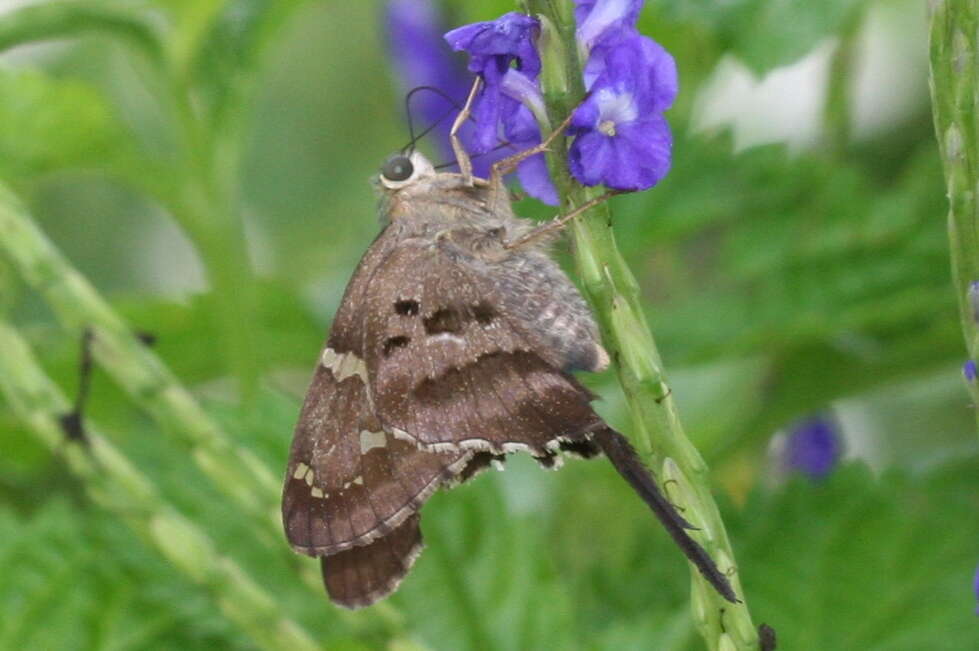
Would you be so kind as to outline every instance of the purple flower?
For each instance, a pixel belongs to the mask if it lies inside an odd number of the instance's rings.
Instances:
[[[965,378],[968,382],[974,382],[977,377],[977,367],[976,362],[972,360],[969,360],[963,364],[963,374]]]
[[[669,125],[660,112],[671,106],[677,90],[675,65],[671,56],[649,39],[636,34],[611,48],[604,55],[604,70],[591,87],[589,96],[575,112],[569,132],[577,136],[569,152],[569,166],[574,177],[586,186],[602,184],[615,189],[633,191],[649,188],[666,175],[670,168],[672,141]]]
[[[801,422],[794,426],[789,436],[785,453],[785,462],[788,468],[801,472],[813,479],[820,479],[828,475],[842,455],[842,443],[835,423],[825,416],[817,416]]]
[[[506,93],[503,87],[504,78],[513,66],[531,81],[536,81],[542,66],[535,42],[540,25],[535,18],[516,12],[510,12],[496,20],[476,23],[460,27],[445,34],[445,38],[453,50],[466,52],[470,55],[469,70],[481,76],[484,83],[472,108],[472,113],[476,126],[473,147],[474,153],[485,153],[499,144],[501,123],[505,128],[513,119],[521,103]]]
[[[604,185],[615,190],[633,191],[649,188],[665,176],[671,165],[672,136],[662,113],[672,105],[678,90],[675,61],[659,44],[639,34],[635,27],[643,0],[574,0],[579,50],[586,58],[583,74],[589,96],[575,112],[568,134],[576,137],[569,151],[569,169],[576,179],[585,185]],[[539,81],[541,63],[536,41],[541,27],[535,18],[514,11],[492,21],[470,24],[448,32],[444,37],[452,49],[469,53],[469,70],[481,76],[484,83],[473,105],[474,132],[470,141],[472,152],[483,153],[505,146],[521,149],[540,142],[539,123],[547,123]],[[526,192],[549,203],[557,203],[557,194],[549,177],[544,156],[535,156],[520,167],[518,174]]]

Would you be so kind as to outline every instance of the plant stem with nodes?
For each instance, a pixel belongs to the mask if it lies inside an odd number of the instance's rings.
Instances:
[[[633,423],[632,440],[641,457],[657,474],[668,496],[697,530],[689,532],[714,560],[721,571],[727,573],[740,602],[728,603],[691,564],[693,620],[711,651],[758,650],[759,641],[738,576],[733,551],[711,491],[709,471],[700,454],[683,431],[660,356],[641,307],[638,284],[617,247],[611,224],[611,212],[607,203],[594,204],[603,190],[581,186],[568,172],[566,139],[562,137],[548,153],[549,168],[561,199],[562,214],[570,214],[592,205],[571,223],[577,269],[587,295],[596,312],[606,348],[614,360],[620,382],[629,405]],[[568,10],[571,3],[548,0],[525,0],[525,11],[542,17],[543,39],[559,39],[558,47],[549,46],[542,54],[544,70],[552,72],[543,76],[543,91],[551,123],[557,124],[567,117],[585,96],[572,12]]]

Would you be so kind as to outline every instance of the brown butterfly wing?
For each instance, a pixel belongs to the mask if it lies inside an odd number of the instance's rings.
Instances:
[[[416,514],[410,517],[387,535],[367,545],[352,548],[321,559],[321,570],[324,582],[331,599],[337,604],[353,609],[368,606],[385,597],[395,590],[406,575],[421,552],[423,545],[419,526],[420,516]]]

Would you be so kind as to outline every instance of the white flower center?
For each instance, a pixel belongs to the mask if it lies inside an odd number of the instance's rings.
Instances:
[[[601,89],[596,96],[596,100],[599,112],[599,119],[598,130],[609,136],[615,136],[617,125],[634,121],[638,116],[638,110],[632,94],[626,93],[616,93],[610,89]]]

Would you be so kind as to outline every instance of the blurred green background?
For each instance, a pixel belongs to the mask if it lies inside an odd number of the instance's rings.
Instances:
[[[979,556],[979,461],[974,414],[959,372],[965,355],[949,270],[945,192],[928,102],[925,8],[915,0],[792,2],[648,1],[639,25],[674,54],[681,72],[681,98],[668,114],[675,136],[673,172],[654,190],[613,201],[616,235],[639,280],[688,433],[710,463],[753,618],[776,627],[784,650],[979,649],[972,582]],[[241,446],[259,455],[276,474],[283,468],[298,406],[347,279],[378,227],[370,177],[387,154],[407,141],[400,94],[382,29],[383,1],[151,0],[28,3],[0,1],[0,180],[18,194],[42,229],[136,330],[156,335],[156,352]],[[298,583],[284,539],[276,551],[255,544],[248,525],[178,446],[97,369],[88,415],[183,513],[191,517],[325,648],[539,649],[698,649],[682,557],[607,462],[571,462],[554,475],[523,459],[431,501],[425,510],[426,553],[387,607],[341,616],[321,594]],[[0,649],[246,649],[254,643],[223,616],[212,592],[193,585],[111,515],[88,502],[80,485],[0,399]],[[70,396],[76,391],[80,331],[61,329],[45,303],[0,255],[0,310],[34,346],[44,367]],[[847,453],[830,476],[816,480],[787,471],[780,452],[795,422],[816,412],[831,414]],[[509,1],[439,3],[449,27],[514,10]],[[614,425],[630,428],[612,373],[583,379],[604,398],[599,409]],[[550,209],[525,199],[517,210],[530,218],[548,218]]]

